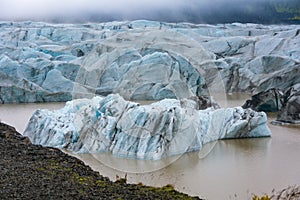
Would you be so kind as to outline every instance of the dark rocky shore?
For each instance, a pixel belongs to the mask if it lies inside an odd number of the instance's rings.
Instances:
[[[28,138],[21,135],[12,127],[0,122],[0,153],[1,157],[0,162],[0,199],[199,199],[199,197],[189,197],[188,195],[178,192],[170,185],[160,188],[148,187],[141,184],[127,184],[125,179],[114,182],[94,171],[90,167],[86,166],[83,162],[62,152],[58,149],[52,148],[48,148],[31,144]]]

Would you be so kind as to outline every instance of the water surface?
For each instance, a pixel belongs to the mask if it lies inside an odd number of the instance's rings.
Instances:
[[[275,126],[268,123],[273,135],[269,138],[223,140],[206,145],[202,151],[189,153],[177,157],[173,157],[159,161],[144,161],[118,158],[108,154],[80,154],[74,155],[82,160],[103,175],[115,180],[117,176],[124,177],[126,172],[128,173],[128,183],[137,183],[141,182],[147,185],[160,186],[168,184],[173,184],[177,190],[193,195],[196,195],[208,199],[216,200],[225,199],[251,199],[252,193],[259,194],[270,193],[274,189],[279,190],[289,185],[300,184],[300,127],[289,127]],[[4,122],[16,127],[18,131],[22,132],[35,109],[40,108],[57,109],[63,107],[64,103],[48,103],[46,104],[16,104],[0,105],[0,119]],[[227,107],[241,105],[247,97],[247,95],[232,95],[227,97],[226,103]],[[275,119],[275,115],[269,115],[269,122]]]
[[[300,184],[300,129],[293,127],[286,127],[276,126],[268,124],[273,134],[271,138],[240,139],[232,140],[222,140],[207,146],[203,151],[184,154],[180,158],[166,159],[154,162],[117,158],[108,154],[79,154],[75,156],[81,159],[95,170],[106,176],[110,177],[112,180],[116,180],[116,175],[125,177],[125,172],[128,172],[128,182],[133,183],[137,183],[141,182],[148,185],[161,186],[171,183],[179,190],[188,194],[200,196],[207,199],[250,199],[253,194],[261,194],[270,193],[274,189],[279,190],[289,185]]]
[[[15,127],[18,132],[22,133],[25,129],[28,122],[33,113],[38,109],[44,109],[55,110],[64,107],[65,103],[24,103],[20,104],[0,104],[0,121]]]

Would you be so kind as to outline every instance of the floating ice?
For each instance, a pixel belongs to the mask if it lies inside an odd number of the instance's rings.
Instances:
[[[250,109],[242,109],[241,107],[231,108],[218,108],[214,106],[203,110],[199,110],[204,104],[197,98],[179,100],[171,99],[165,99],[149,105],[143,105],[125,100],[120,96],[115,94],[104,97],[95,97],[92,99],[80,99],[67,102],[65,107],[59,110],[54,111],[44,110],[38,110],[33,114],[25,131],[24,135],[28,136],[33,143],[67,149],[77,153],[96,152],[110,152],[115,156],[143,159],[160,159],[167,156],[182,154],[186,152],[200,150],[204,144],[221,139],[234,138],[262,137],[272,135],[266,124],[267,120],[266,114],[262,112],[256,112]]]

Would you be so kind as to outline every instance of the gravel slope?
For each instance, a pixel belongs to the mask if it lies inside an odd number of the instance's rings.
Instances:
[[[21,136],[14,128],[0,122],[0,153],[1,157],[0,162],[0,199],[200,199],[197,197],[189,197],[188,195],[175,191],[172,186],[167,186],[160,188],[148,187],[141,184],[136,185],[132,184],[126,184],[124,180],[113,182],[94,171],[78,159],[65,154],[59,150],[54,148],[47,148],[31,144],[28,138]]]

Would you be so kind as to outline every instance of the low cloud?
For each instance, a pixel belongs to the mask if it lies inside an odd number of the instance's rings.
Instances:
[[[132,18],[136,16],[140,17],[144,14],[146,16],[151,14],[155,15],[156,12],[160,11],[164,11],[180,12],[184,8],[192,6],[190,4],[195,0],[109,0],[111,1],[103,0],[0,0],[0,18],[9,20],[30,19],[41,19],[57,17],[75,17],[94,15],[107,15]]]
[[[281,23],[277,19],[281,17],[276,15],[275,11],[270,9],[270,2],[283,1],[298,1],[296,0],[0,0],[0,20],[6,20],[10,21],[23,20],[46,21],[55,22],[88,22],[86,21],[100,22],[116,20],[129,20],[144,19],[161,21],[176,22],[211,23],[245,22],[262,23]]]

